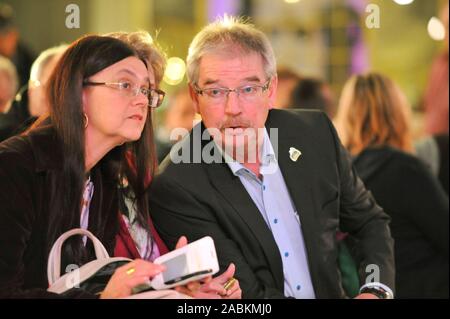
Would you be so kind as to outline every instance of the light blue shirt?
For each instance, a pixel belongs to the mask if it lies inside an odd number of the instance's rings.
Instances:
[[[300,220],[287,188],[279,167],[267,130],[264,130],[264,137],[261,152],[260,168],[261,180],[251,171],[243,166],[242,164],[233,160],[226,154],[223,155],[226,161],[234,175],[238,177],[259,210],[261,214],[272,233],[279,249],[283,264],[284,280],[284,294],[291,297],[307,299],[315,298],[302,231]]]

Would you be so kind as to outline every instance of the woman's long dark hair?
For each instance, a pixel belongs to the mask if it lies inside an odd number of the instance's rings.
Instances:
[[[78,40],[69,47],[61,58],[49,80],[48,97],[50,108],[50,123],[54,126],[63,156],[62,170],[55,170],[48,176],[50,187],[50,209],[47,239],[47,249],[49,250],[56,239],[67,230],[80,226],[80,217],[85,178],[85,133],[82,100],[83,81],[102,70],[130,56],[138,56],[134,49],[124,42],[110,37],[89,35]],[[148,204],[146,192],[150,180],[153,175],[156,164],[153,139],[151,112],[149,112],[140,140],[118,146],[104,156],[90,172],[100,171],[102,183],[106,180],[106,184],[117,193],[119,184],[126,179],[131,190],[138,214],[137,218],[140,224],[148,229]],[[95,224],[95,235],[101,239],[113,243],[118,229],[118,211],[109,211],[107,207],[118,207],[111,203],[106,203],[101,200],[100,206],[94,212],[91,204],[89,223]],[[79,239],[69,243],[69,248],[65,250],[72,262],[78,263],[85,262],[85,252]],[[96,197],[101,198],[101,186],[93,191]],[[110,252],[115,247],[109,247]]]

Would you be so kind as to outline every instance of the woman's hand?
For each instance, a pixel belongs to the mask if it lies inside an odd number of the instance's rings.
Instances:
[[[156,264],[139,259],[137,259],[121,267],[117,268],[113,275],[110,279],[105,289],[100,295],[100,299],[104,299],[121,298],[129,296],[132,294],[132,289],[137,286],[148,282],[151,278],[165,270],[165,266]]]
[[[175,247],[175,249],[178,249],[183,247],[187,245],[188,243],[187,238],[185,236],[181,236],[178,241]]]

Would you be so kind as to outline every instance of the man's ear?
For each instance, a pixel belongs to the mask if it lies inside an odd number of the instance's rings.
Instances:
[[[193,103],[194,107],[196,113],[200,114],[199,109],[198,96],[194,89],[192,84],[190,82],[189,85],[189,93]]]
[[[278,81],[277,75],[276,75],[272,77],[268,90],[269,105],[269,109],[273,109],[275,105],[277,89]]]

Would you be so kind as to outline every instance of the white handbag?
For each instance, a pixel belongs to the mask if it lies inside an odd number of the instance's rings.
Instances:
[[[49,286],[47,291],[63,295],[75,289],[80,289],[93,294],[100,294],[104,289],[116,269],[132,261],[131,259],[122,257],[110,257],[104,246],[92,233],[84,229],[78,228],[67,231],[58,238],[51,249],[48,260],[47,271]],[[80,267],[75,267],[72,271],[61,276],[60,270],[61,264],[61,251],[63,243],[70,237],[76,235],[83,235],[92,240],[96,257],[97,258]],[[147,291],[132,295],[125,299],[188,299],[191,297],[168,288],[167,290]]]
[[[52,248],[49,255],[47,269],[47,273],[49,284],[48,292],[63,294],[72,289],[82,289],[95,294],[99,293],[103,290],[111,276],[117,268],[133,260],[121,257],[110,257],[102,243],[90,232],[80,228],[67,231],[57,239]],[[72,271],[61,276],[60,272],[61,262],[61,251],[63,243],[70,237],[76,235],[83,235],[92,240],[96,257],[97,258],[78,268],[73,266]],[[100,280],[95,280],[95,277],[103,276],[104,282]]]

